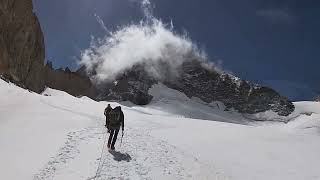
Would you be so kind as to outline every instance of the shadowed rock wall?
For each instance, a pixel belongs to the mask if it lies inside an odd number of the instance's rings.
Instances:
[[[33,12],[32,0],[1,0],[0,3],[0,73],[5,74],[10,77],[15,81],[29,89],[36,92],[40,92],[43,90],[45,82],[43,78],[44,68],[45,48],[43,34],[38,20],[36,16]]]
[[[90,79],[84,75],[83,68],[80,69],[78,73],[67,70],[54,70],[50,62],[46,66],[44,65],[45,57],[45,47],[43,33],[36,15],[33,12],[32,0],[1,0],[0,3],[0,75],[13,82],[18,85],[38,93],[42,92],[46,86],[56,89],[65,91],[72,95],[78,96],[83,95],[94,97],[94,91]]]

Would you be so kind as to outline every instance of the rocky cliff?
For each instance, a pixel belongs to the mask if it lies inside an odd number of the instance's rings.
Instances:
[[[157,83],[157,81],[145,71],[143,65],[136,65],[130,70],[119,76],[115,81],[111,82],[104,83],[96,85],[97,95],[96,99],[101,101],[105,100],[124,101],[130,101],[138,105],[144,105],[148,104],[152,100],[152,96],[148,94],[148,90],[152,85]]]
[[[282,116],[287,116],[294,110],[294,106],[287,98],[280,95],[273,89],[250,83],[228,74],[216,72],[217,71],[204,68],[199,61],[194,60],[194,61],[185,62],[181,68],[181,75],[175,80],[171,82],[164,82],[167,86],[185,93],[189,97],[197,97],[208,103],[215,101],[222,101],[229,109],[233,108],[242,113],[252,114],[272,110]]]
[[[259,86],[239,79],[231,75],[218,72],[213,69],[209,69],[203,66],[203,62],[197,60],[193,60],[184,62],[182,65],[177,71],[179,75],[175,77],[166,77],[161,80],[153,78],[144,69],[143,64],[137,65],[120,76],[113,82],[101,85],[97,88],[100,89],[98,97],[99,100],[114,100],[119,101],[128,100],[136,104],[141,105],[147,104],[152,100],[152,96],[148,92],[149,88],[153,85],[160,82],[173,89],[178,90],[190,97],[196,97],[205,102],[210,103],[214,101],[219,101],[225,104],[228,109],[234,109],[242,113],[252,114],[271,110],[282,116],[287,116],[294,110],[294,106],[287,98],[283,97],[271,88]]]
[[[43,78],[44,68],[45,48],[43,34],[38,20],[36,16],[33,12],[32,0],[0,0],[0,69],[1,73],[5,74],[11,78],[16,82],[23,85],[27,88],[36,92],[40,92],[43,90],[45,82]]]
[[[42,92],[46,86],[56,89],[62,90],[76,96],[85,95],[92,97],[94,96],[94,89],[90,80],[83,74],[83,68],[76,72],[72,72],[68,69],[64,70],[54,70],[50,61],[45,67],[44,63],[45,59],[45,47],[43,34],[38,20],[36,16],[33,12],[32,0],[1,0],[0,3],[0,75],[2,74],[5,78],[23,87],[38,93]]]

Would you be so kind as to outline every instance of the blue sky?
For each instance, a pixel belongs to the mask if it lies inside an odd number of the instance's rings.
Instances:
[[[280,80],[285,87],[287,81],[292,88],[292,83],[299,87],[306,87],[302,94],[294,100],[310,99],[315,93],[311,91],[320,92],[319,74],[320,60],[320,2],[315,0],[302,1],[297,0],[177,0],[152,0],[154,15],[167,23],[173,21],[176,31],[181,32],[186,31],[191,39],[207,52],[210,58],[216,61],[220,59],[223,63],[223,68],[244,79],[260,83],[267,81],[269,85],[279,90],[286,89],[283,94],[288,95],[289,88],[278,87]],[[89,47],[91,36],[102,37],[105,32],[96,21],[95,14],[101,17],[108,28],[112,31],[119,26],[123,26],[132,22],[138,22],[143,16],[137,0],[56,0],[52,1],[34,0],[35,11],[39,18],[45,35],[47,59],[53,61],[56,67],[66,67],[77,68],[76,61],[81,51]]]

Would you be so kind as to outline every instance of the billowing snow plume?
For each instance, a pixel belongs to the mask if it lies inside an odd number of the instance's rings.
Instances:
[[[87,67],[88,71],[95,72],[93,79],[100,81],[112,80],[119,74],[139,63],[143,63],[147,71],[156,78],[164,78],[163,66],[158,66],[165,64],[166,65],[166,72],[175,73],[177,67],[181,65],[186,59],[194,58],[201,59],[205,59],[205,53],[201,52],[193,42],[185,35],[181,35],[173,31],[173,25],[168,26],[153,16],[151,12],[150,3],[148,0],[143,0],[141,4],[145,17],[139,24],[131,24],[120,29],[114,32],[109,32],[103,39],[93,39],[90,47],[82,52],[80,63]]]

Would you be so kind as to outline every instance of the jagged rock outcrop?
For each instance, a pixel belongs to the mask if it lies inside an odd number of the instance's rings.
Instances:
[[[184,93],[189,97],[197,97],[208,103],[215,101],[220,101],[224,103],[228,109],[233,108],[242,113],[252,114],[272,110],[282,116],[288,116],[294,109],[294,105],[286,98],[281,96],[277,92],[270,88],[252,84],[228,74],[222,74],[215,71],[204,68],[199,61],[194,60],[194,61],[185,62],[181,68],[181,74],[178,78],[171,82],[164,82],[169,87],[178,90]]]
[[[114,82],[105,83],[97,85],[98,95],[96,98],[98,100],[103,100],[126,101],[130,101],[138,105],[146,105],[154,98],[150,95],[148,93],[149,88],[154,84],[158,82],[150,76],[144,69],[143,66],[138,65],[133,67],[131,71],[126,71],[123,75],[118,77]]]
[[[94,97],[95,95],[95,89],[91,82],[91,81],[86,75],[81,72],[83,68],[81,68],[77,71],[76,72],[72,72],[68,67],[64,69],[53,69],[52,64],[51,62],[48,62],[45,67],[45,82],[46,86],[56,89],[64,91],[74,96],[80,96],[85,95],[89,97]]]
[[[45,81],[43,77],[44,71],[43,65],[44,67],[45,50],[43,34],[38,20],[36,16],[33,12],[32,0],[1,0],[0,5],[0,73],[4,74],[17,83],[20,84],[29,89],[36,92],[40,92],[43,90]]]
[[[208,103],[215,101],[223,102],[228,109],[232,108],[242,113],[252,114],[271,110],[282,116],[287,116],[294,110],[294,106],[287,98],[283,97],[271,88],[250,84],[249,82],[241,80],[231,75],[219,73],[213,69],[209,69],[203,66],[201,61],[196,60],[193,60],[184,62],[182,65],[177,71],[179,75],[173,78],[164,78],[161,80],[157,80],[148,74],[144,69],[143,65],[137,65],[118,77],[115,82],[102,85],[97,89],[100,89],[98,98],[101,100],[114,100],[119,101],[124,100],[128,100],[136,104],[142,105],[147,104],[152,100],[152,96],[148,94],[149,88],[156,83],[160,82],[173,89],[178,90],[190,97],[196,97]]]

